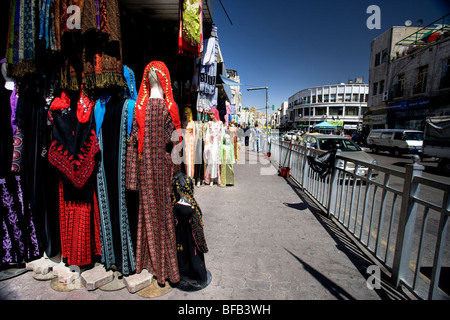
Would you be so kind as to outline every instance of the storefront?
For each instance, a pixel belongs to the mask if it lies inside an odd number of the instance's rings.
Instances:
[[[3,244],[0,252],[1,264],[22,263],[60,255],[64,264],[89,269],[99,262],[107,270],[113,269],[128,277],[147,268],[161,286],[167,281],[178,283],[184,274],[176,267],[177,245],[175,226],[171,224],[173,213],[171,188],[175,173],[182,173],[194,181],[213,180],[220,184],[220,172],[211,174],[200,158],[200,166],[195,168],[193,162],[186,163],[189,152],[172,152],[180,145],[178,137],[173,138],[173,133],[189,132],[194,124],[204,128],[212,113],[229,104],[226,92],[216,79],[227,70],[218,71],[219,57],[218,29],[212,22],[212,1],[166,1],[162,8],[156,1],[147,1],[138,6],[132,1],[105,0],[65,1],[10,0],[10,10],[2,10],[8,25],[1,37],[5,39],[7,55],[2,63],[4,82],[2,86],[2,167],[0,179],[4,194],[16,202],[2,202]],[[151,242],[146,231],[150,224],[164,228]],[[200,149],[199,154],[203,156],[204,142],[186,138],[185,143]],[[200,253],[207,253],[202,239],[194,239]],[[150,218],[155,209],[162,220],[157,223]],[[171,261],[169,267],[154,262],[154,255],[159,260]],[[168,161],[167,156],[179,155],[182,162]],[[195,235],[202,234],[200,218]],[[19,238],[15,237],[17,228],[23,228]],[[14,225],[11,214],[21,221]],[[154,196],[157,191],[165,196]]]

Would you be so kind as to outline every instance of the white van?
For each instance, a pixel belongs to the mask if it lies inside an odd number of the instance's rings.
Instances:
[[[380,151],[389,151],[391,155],[398,157],[403,154],[422,154],[423,150],[423,132],[421,131],[404,129],[376,129],[371,131],[367,139],[367,143],[371,149],[372,153],[377,153]]]

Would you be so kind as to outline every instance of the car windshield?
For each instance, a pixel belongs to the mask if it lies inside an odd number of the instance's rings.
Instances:
[[[419,141],[423,140],[423,133],[406,133],[405,136],[405,140],[415,140]]]
[[[333,145],[337,145],[340,150],[343,151],[361,151],[362,149],[352,141],[349,139],[340,139],[326,138],[317,139],[319,140],[319,146],[320,150],[327,151],[331,149],[332,149]]]

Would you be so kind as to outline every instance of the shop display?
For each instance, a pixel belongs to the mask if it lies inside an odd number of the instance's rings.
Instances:
[[[223,96],[217,85],[219,45],[217,27],[210,23],[205,30],[202,0],[180,1],[179,28],[171,39],[166,25],[147,28],[156,40],[144,48],[145,39],[132,44],[133,55],[123,56],[123,46],[137,40],[134,35],[122,32],[121,20],[125,15],[118,0],[73,0],[67,1],[45,0],[10,0],[8,28],[5,32],[6,56],[2,63],[3,82],[0,88],[1,151],[2,156],[0,170],[1,214],[0,281],[30,270],[34,279],[47,282],[55,291],[64,292],[84,288],[80,279],[64,278],[58,268],[66,270],[74,268],[81,273],[101,269],[114,275],[114,279],[98,288],[107,292],[126,288],[124,279],[147,271],[153,278],[151,285],[137,292],[144,297],[158,297],[176,288],[185,291],[194,291],[206,288],[212,277],[205,265],[204,254],[208,252],[203,229],[202,212],[193,195],[195,185],[234,185],[234,149],[228,138],[224,140],[225,126],[217,111],[219,93]],[[183,163],[174,161],[178,151]],[[143,79],[137,84],[135,74]],[[78,11],[71,11],[70,6],[76,6]]]

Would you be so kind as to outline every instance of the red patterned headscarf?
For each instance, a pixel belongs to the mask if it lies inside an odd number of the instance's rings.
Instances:
[[[174,100],[172,90],[169,70],[163,62],[159,61],[151,61],[146,67],[144,71],[143,78],[139,91],[136,103],[136,115],[138,126],[138,150],[141,155],[143,151],[143,143],[145,124],[145,117],[148,100],[150,96],[149,73],[153,70],[157,75],[164,92],[166,105],[171,115],[174,124],[177,131],[181,132],[181,124],[178,111],[178,108]]]

